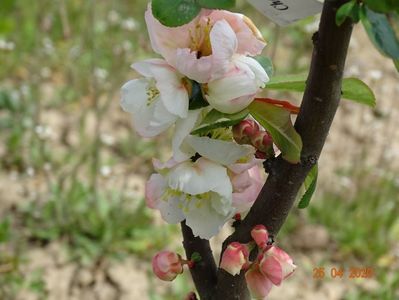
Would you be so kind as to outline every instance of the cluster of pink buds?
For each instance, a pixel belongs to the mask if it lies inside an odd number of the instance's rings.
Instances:
[[[234,276],[240,273],[243,268],[244,270],[249,267],[249,251],[248,246],[237,242],[232,242],[234,243],[229,244],[223,254],[221,262],[220,267],[229,273]]]
[[[248,144],[253,146],[257,149],[256,156],[257,158],[264,159],[269,158],[271,153],[273,153],[273,141],[271,137],[265,130],[261,129],[257,122],[250,119],[246,119],[237,124],[233,128],[233,136],[235,140],[238,144]]]
[[[183,267],[186,263],[190,269],[194,266],[194,260],[186,260],[182,259],[180,255],[174,252],[165,250],[160,252],[159,252],[153,257],[152,264],[153,271],[156,276],[160,279],[164,281],[173,281],[177,276],[183,272]]]
[[[242,270],[246,271],[245,276],[248,288],[251,294],[254,299],[264,299],[269,293],[273,285],[279,286],[283,280],[293,273],[296,267],[288,254],[281,249],[269,243],[269,235],[264,225],[257,225],[251,230],[251,235],[258,248],[258,255],[255,261],[249,262],[249,246],[235,242],[231,243],[226,249],[223,254],[220,267],[233,276],[239,274]],[[254,244],[253,242],[248,245]]]

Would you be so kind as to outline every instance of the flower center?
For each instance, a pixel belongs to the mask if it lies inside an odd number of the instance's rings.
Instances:
[[[178,190],[167,188],[161,197],[161,200],[167,202],[170,198],[174,197],[178,197],[180,198],[180,202],[177,206],[185,212],[188,212],[190,208],[190,203],[195,200],[194,204],[197,209],[201,207],[206,203],[203,201],[207,201],[211,200],[211,193],[213,192],[208,192],[200,194],[194,195],[184,193]]]
[[[190,38],[191,42],[190,49],[193,51],[197,51],[197,58],[203,57],[204,56],[208,56],[212,54],[212,50],[210,38],[210,32],[212,28],[212,26],[209,18],[208,18],[205,25],[198,23],[193,31],[190,30]]]
[[[155,83],[156,82],[151,82],[148,86],[146,91],[147,97],[147,106],[148,106],[152,105],[159,95],[160,93],[158,89],[156,88]]]

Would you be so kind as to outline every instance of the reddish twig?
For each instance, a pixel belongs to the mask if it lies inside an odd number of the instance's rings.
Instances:
[[[274,105],[287,110],[288,111],[294,114],[298,114],[300,109],[299,107],[292,104],[288,101],[274,99],[268,98],[255,98],[255,101],[257,101]]]

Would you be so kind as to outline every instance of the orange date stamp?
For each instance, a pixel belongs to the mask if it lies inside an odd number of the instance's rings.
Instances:
[[[336,267],[327,268],[323,267],[314,267],[313,270],[313,279],[317,280],[321,280],[327,278],[340,279],[344,278],[347,279],[370,278],[374,277],[374,269],[371,267],[348,267],[350,268]]]

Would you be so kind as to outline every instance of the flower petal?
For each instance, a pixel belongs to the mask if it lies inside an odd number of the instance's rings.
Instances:
[[[213,63],[212,78],[218,78],[224,75],[229,69],[231,65],[232,58],[237,49],[237,39],[235,34],[229,24],[226,20],[220,20],[215,23],[210,33],[210,37],[212,49]]]
[[[236,67],[245,72],[250,77],[254,76],[256,84],[259,88],[264,88],[266,83],[270,80],[266,72],[259,62],[254,59],[250,57],[240,55],[235,57],[234,64],[235,62]]]
[[[237,37],[238,43],[238,47],[237,52],[244,55],[249,55],[254,56],[259,55],[262,51],[266,44],[260,32],[253,23],[250,19],[243,15],[238,13],[234,13],[224,10],[213,10],[209,17],[212,21],[222,20],[222,19],[227,21],[234,31]]]
[[[165,191],[166,185],[166,183],[163,177],[159,174],[152,174],[150,178],[147,182],[145,188],[145,195],[147,206],[150,208],[155,209],[162,195]]]
[[[211,73],[213,65],[213,60],[212,56],[203,56],[199,58],[197,56],[197,51],[192,51],[188,48],[181,49],[176,49],[176,67],[179,72],[187,76],[187,77],[200,83],[204,83],[208,81],[211,77]]]
[[[132,114],[137,113],[139,109],[146,105],[147,99],[147,93],[146,95],[147,89],[148,83],[149,83],[147,79],[134,79],[136,80],[131,80],[127,82],[122,86],[121,91],[121,100],[120,104],[123,110]]]
[[[173,28],[162,25],[153,15],[151,9],[151,4],[149,4],[147,10],[145,14],[145,18],[152,47],[154,51],[163,56],[172,66],[176,66],[176,49],[181,48],[188,48],[190,44],[190,35],[193,31],[195,27],[198,22],[200,15],[195,18],[189,23],[179,27]]]
[[[195,151],[190,147],[184,147],[183,143],[184,139],[188,136],[196,124],[201,112],[201,108],[196,110],[189,110],[187,117],[188,118],[180,119],[176,122],[175,131],[172,140],[173,158],[177,161],[183,161],[189,158],[195,154]]]
[[[160,98],[168,112],[183,118],[187,116],[189,101],[188,93],[182,81],[182,76],[164,60],[160,59],[150,59],[132,64],[132,68],[133,68],[144,76],[155,79],[156,83],[156,87],[160,93]]]
[[[177,197],[172,197],[167,199],[159,201],[157,207],[159,210],[163,219],[168,223],[171,224],[175,224],[179,223],[185,219],[185,216],[182,211],[180,207],[181,202],[179,198]]]
[[[222,112],[232,114],[240,111],[247,107],[252,101],[259,88],[254,79],[249,77],[246,73],[238,71],[236,73],[210,82],[208,84],[208,90],[206,96],[205,96],[210,105],[214,108]]]
[[[223,225],[230,219],[230,217],[219,213],[212,208],[211,204],[214,199],[212,201],[206,200],[197,200],[198,202],[194,200],[190,201],[190,206],[187,212],[185,212],[187,225],[193,230],[194,235],[204,239],[209,239],[218,233]]]
[[[212,139],[208,137],[200,137],[191,135],[186,138],[184,142],[191,146],[193,149],[201,155],[215,162],[225,165],[231,165],[237,162],[241,158],[249,154],[251,150],[250,146],[239,145],[233,142],[224,141],[215,139]]]
[[[271,282],[275,285],[280,285],[283,279],[283,271],[282,266],[278,259],[272,256],[266,257],[266,255],[262,261],[261,261],[260,265],[260,269],[263,274],[267,277],[268,277]]]
[[[255,299],[264,300],[269,293],[273,285],[271,281],[260,272],[259,268],[256,265],[246,272],[245,276],[248,288],[250,292],[252,297]]]
[[[184,162],[181,163],[171,170],[167,176],[167,182],[169,187],[174,190],[178,190],[191,195],[196,195],[206,193],[215,189],[217,189],[221,186],[225,185],[232,190],[230,180],[227,174],[227,169],[219,165],[204,158],[200,158],[194,164],[190,161]]]

